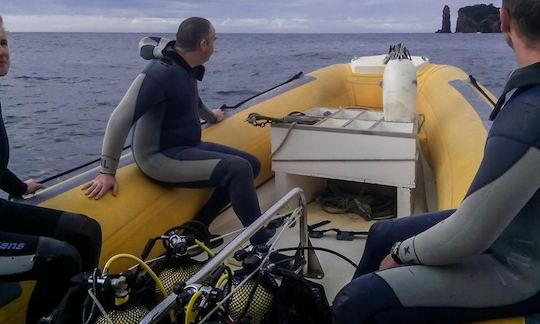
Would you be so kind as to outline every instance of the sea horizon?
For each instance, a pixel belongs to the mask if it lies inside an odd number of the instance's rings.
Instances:
[[[479,32],[469,33],[456,32],[448,33],[424,32],[222,32],[216,31],[216,34],[255,35],[314,35],[312,34],[321,35],[358,35],[356,34],[365,35],[388,35],[397,34],[414,35],[421,34],[432,35],[430,34],[439,35],[476,35],[478,34],[491,35],[495,34],[502,35],[502,33],[483,33]],[[134,34],[157,33],[175,34],[175,31],[112,31],[108,32],[98,31],[11,31],[7,28],[7,33],[43,33],[66,34]]]

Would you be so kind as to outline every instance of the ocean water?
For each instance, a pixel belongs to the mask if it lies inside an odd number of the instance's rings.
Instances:
[[[132,81],[147,63],[138,55],[138,41],[147,34],[81,33],[9,33],[12,62],[10,73],[0,80],[0,99],[11,146],[10,168],[22,178],[42,179],[99,157],[102,139],[108,117]],[[206,75],[200,86],[201,97],[210,108],[225,104],[232,105],[284,81],[299,71],[307,73],[330,64],[348,62],[355,56],[385,54],[391,44],[404,41],[412,55],[426,55],[432,62],[455,65],[473,75],[496,95],[501,92],[506,76],[515,66],[512,52],[499,34],[218,34],[214,54],[206,66]],[[174,35],[154,35],[173,39]]]

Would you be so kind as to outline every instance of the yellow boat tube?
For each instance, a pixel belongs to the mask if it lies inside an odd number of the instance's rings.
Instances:
[[[40,193],[28,201],[41,206],[85,214],[97,220],[101,225],[103,233],[103,244],[100,266],[115,254],[124,253],[139,255],[148,239],[160,235],[167,229],[190,220],[211,195],[211,189],[191,189],[168,187],[158,184],[145,177],[138,169],[128,151],[122,158],[117,177],[120,187],[118,196],[107,195],[99,200],[87,199],[80,187],[97,174],[97,168],[78,174]],[[455,67],[444,65],[424,64],[418,72],[417,111],[420,123],[418,137],[422,153],[434,173],[437,199],[436,209],[457,208],[466,192],[479,165],[487,132],[478,106],[488,107],[488,101],[470,85],[467,74]],[[381,74],[355,73],[349,64],[336,64],[313,72],[287,85],[270,92],[265,99],[247,103],[248,108],[238,112],[220,123],[210,126],[203,131],[203,140],[231,146],[254,154],[261,161],[262,169],[256,181],[258,185],[272,177],[271,160],[270,127],[261,128],[252,126],[244,120],[253,112],[269,116],[281,117],[293,111],[301,111],[316,107],[364,107],[382,110]],[[19,323],[23,322],[32,283],[24,283],[23,295],[0,309],[0,323]],[[117,271],[128,265],[120,262]]]

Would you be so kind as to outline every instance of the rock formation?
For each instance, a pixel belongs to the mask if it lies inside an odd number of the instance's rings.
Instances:
[[[442,28],[435,33],[451,33],[451,28],[450,13],[450,9],[448,5],[445,5],[443,10],[442,23]]]
[[[459,9],[456,27],[456,33],[474,33],[478,32],[485,33],[496,33],[500,32],[500,28],[499,9],[492,4],[488,5],[482,4],[469,6]]]

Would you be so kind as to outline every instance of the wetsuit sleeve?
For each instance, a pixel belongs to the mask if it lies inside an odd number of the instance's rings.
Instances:
[[[1,103],[0,105],[0,189],[10,194],[10,195],[18,197],[26,193],[27,185],[23,182],[14,174],[7,168],[9,157],[9,146],[7,134],[5,128],[1,111]]]
[[[401,260],[405,263],[413,264],[442,265],[457,263],[467,257],[484,253],[494,242],[540,187],[540,173],[538,169],[540,162],[540,104],[530,104],[530,102],[514,101],[512,104],[508,103],[498,116],[493,125],[487,141],[483,160],[465,199],[453,215],[425,231],[402,242],[398,252]]]
[[[9,169],[5,169],[5,170],[0,177],[0,189],[6,192],[15,197],[19,197],[26,193],[27,189],[27,185],[22,181],[13,173]]]
[[[199,113],[202,118],[207,121],[211,123],[216,123],[217,121],[211,109],[208,108],[202,101],[200,97],[199,98],[198,102]]]
[[[0,105],[0,180],[5,170],[6,172],[7,168],[7,167],[9,159],[9,146],[8,139],[3,120],[1,108],[1,103]]]
[[[133,82],[121,101],[112,113],[108,122],[104,137],[101,156],[101,173],[115,174],[117,169],[123,146],[132,125],[147,111],[165,100],[165,95],[161,85],[151,78],[142,73]]]

